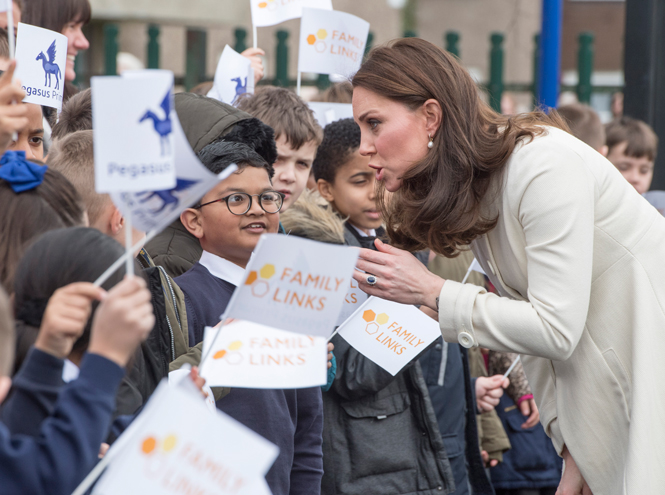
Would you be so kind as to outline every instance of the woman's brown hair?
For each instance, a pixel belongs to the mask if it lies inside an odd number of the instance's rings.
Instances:
[[[89,0],[23,0],[23,6],[21,18],[23,23],[30,24],[61,33],[66,25],[71,22],[87,24],[91,18],[91,8]]]
[[[8,293],[14,292],[14,277],[17,266],[25,251],[36,238],[47,231],[60,228],[83,225],[85,218],[85,209],[80,196],[72,184],[60,173],[51,169],[47,169],[41,184],[33,189],[16,194],[5,180],[0,180],[0,210],[2,214],[0,221],[0,282]]]
[[[511,117],[499,115],[480,99],[476,85],[468,73],[453,56],[424,40],[417,38],[404,38],[374,49],[353,78],[352,84],[403,104],[413,111],[430,99],[437,100],[442,110],[441,126],[433,137],[434,145],[423,160],[415,164],[403,175],[401,188],[388,200],[382,190],[378,195],[379,204],[387,224],[387,232],[393,245],[412,251],[428,248],[447,257],[457,256],[460,247],[470,244],[475,239],[491,230],[496,224],[497,218],[484,218],[481,214],[481,204],[494,177],[501,172],[519,140],[543,134],[545,125],[566,129],[566,125],[554,111],[550,116],[540,111]]]

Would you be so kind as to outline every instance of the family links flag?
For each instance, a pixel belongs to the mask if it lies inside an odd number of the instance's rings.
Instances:
[[[206,358],[200,366],[200,372],[210,386],[224,386],[240,388],[284,389],[312,387],[325,385],[327,381],[327,341],[325,337],[299,334],[280,330],[252,322],[240,320],[235,320],[221,327],[205,329],[202,353]]]
[[[17,40],[15,57],[17,61],[15,76],[21,83],[22,87],[26,92],[25,102],[56,108],[59,112],[62,107],[63,96],[65,84],[65,73],[67,57],[67,38],[59,33],[24,23],[18,23]]]
[[[246,268],[244,282],[235,290],[222,319],[229,318],[245,320],[275,328],[301,334],[328,338],[332,332],[344,302],[358,255],[358,250],[343,246],[326,244],[292,236],[276,234],[265,234],[261,238]]]
[[[232,105],[236,102],[237,98],[246,93],[249,94],[254,94],[254,73],[249,59],[241,55],[228,45],[226,45],[219,60],[214,79],[214,83],[212,89],[208,92],[207,96],[223,102]]]
[[[344,76],[350,76],[357,72],[362,62],[369,30],[369,23],[353,15],[343,12],[308,8],[304,8],[301,20],[298,71],[325,74],[338,74]]]
[[[263,27],[278,24],[287,20],[298,18],[302,16],[303,7],[307,7],[328,10],[332,10],[332,4],[331,0],[250,0],[252,20],[254,27]]]
[[[393,375],[397,374],[402,368],[414,359],[441,335],[438,322],[423,313],[414,306],[401,304],[374,297],[370,297],[338,330],[339,335],[343,338],[358,351]]]
[[[264,477],[278,455],[277,447],[232,418],[217,410],[213,413],[206,407],[198,390],[182,386],[170,387],[164,381],[155,392],[141,414],[106,453],[108,467],[93,490],[94,495],[139,495],[163,493],[221,495],[250,495],[269,494]]]

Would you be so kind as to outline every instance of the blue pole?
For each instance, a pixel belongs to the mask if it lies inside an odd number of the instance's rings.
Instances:
[[[540,41],[540,58],[538,88],[538,103],[546,108],[555,108],[557,104],[559,89],[561,58],[562,9],[563,0],[542,0],[542,27]]]

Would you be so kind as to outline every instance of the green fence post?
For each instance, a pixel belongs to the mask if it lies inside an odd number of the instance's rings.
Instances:
[[[497,33],[493,33],[490,37],[491,44],[490,61],[490,79],[488,87],[491,107],[497,112],[501,112],[501,100],[503,89],[503,49],[502,44],[504,40],[503,34]]]
[[[147,67],[150,69],[158,69],[159,67],[160,48],[159,41],[160,30],[159,26],[151,23],[148,27],[148,34],[147,57]]]
[[[188,91],[201,82],[206,81],[206,61],[207,39],[207,34],[205,30],[198,28],[191,28],[187,30],[186,61],[185,87]]]
[[[106,24],[103,31],[104,35],[105,63],[105,75],[117,75],[117,55],[119,50],[117,38],[119,30],[116,24]]]
[[[404,31],[403,36],[405,38],[414,37],[418,37],[416,30],[408,29]]]
[[[533,105],[535,107],[537,106],[538,98],[538,86],[540,55],[540,34],[535,34],[534,37],[533,69],[533,81],[532,85]]]
[[[319,74],[317,80],[317,85],[318,89],[322,91],[328,88],[331,84],[331,82],[328,74]]]
[[[374,34],[370,31],[368,34],[366,45],[363,57],[366,57],[371,50],[372,49]]]
[[[579,75],[577,90],[578,101],[581,103],[590,104],[592,91],[591,76],[592,76],[594,52],[593,48],[594,36],[592,32],[582,32],[579,36],[578,69],[578,77]]]
[[[460,34],[456,31],[448,31],[445,35],[445,50],[454,55],[459,59],[460,57],[460,51],[459,46]]]
[[[246,42],[247,30],[243,28],[236,28],[234,32],[235,37],[235,41],[234,50],[240,53],[247,49]]]
[[[276,59],[276,70],[274,83],[276,86],[287,87],[289,86],[288,64],[288,49],[287,40],[289,36],[289,32],[285,30],[278,30],[276,33],[277,38]]]

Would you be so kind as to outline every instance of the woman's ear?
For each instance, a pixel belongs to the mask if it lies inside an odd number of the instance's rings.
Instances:
[[[317,186],[319,193],[327,202],[332,203],[334,202],[334,195],[332,191],[332,187],[330,183],[322,178],[317,181]]]
[[[435,99],[428,99],[423,105],[422,109],[426,120],[426,130],[429,135],[434,136],[440,128],[442,120],[442,109],[440,103]]]
[[[186,208],[181,214],[180,218],[181,222],[186,229],[193,235],[200,240],[204,234],[202,226],[200,219],[200,210],[192,208]]]

